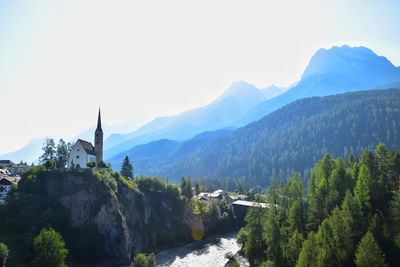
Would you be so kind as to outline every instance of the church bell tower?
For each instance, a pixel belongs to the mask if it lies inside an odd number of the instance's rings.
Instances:
[[[97,127],[95,131],[94,149],[96,154],[96,163],[98,163],[101,161],[103,161],[103,133],[101,125],[101,116],[100,109],[99,107],[98,118]]]

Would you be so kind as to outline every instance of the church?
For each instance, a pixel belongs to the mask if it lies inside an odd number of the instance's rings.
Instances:
[[[88,168],[88,163],[94,162],[97,166],[98,163],[103,161],[103,133],[101,123],[101,114],[99,108],[97,125],[94,136],[94,146],[90,142],[80,139],[77,140],[70,151],[68,163],[68,167],[73,168]]]

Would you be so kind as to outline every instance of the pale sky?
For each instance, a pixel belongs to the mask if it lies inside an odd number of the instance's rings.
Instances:
[[[157,116],[174,114],[209,103],[224,91],[234,81],[243,80],[262,88],[272,84],[286,86],[298,80],[313,53],[321,47],[329,48],[334,45],[366,46],[391,60],[394,65],[400,65],[400,1],[345,0],[315,1],[237,1],[231,0],[169,1],[77,1],[0,1],[0,111],[1,115],[0,144],[0,154],[17,149],[32,139],[47,136],[63,137],[68,139],[95,124],[98,105],[102,106],[103,122],[109,124],[132,122],[132,129]]]

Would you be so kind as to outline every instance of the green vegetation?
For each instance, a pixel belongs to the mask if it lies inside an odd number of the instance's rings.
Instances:
[[[382,267],[386,266],[385,258],[380,249],[379,245],[377,244],[373,235],[369,230],[362,239],[357,247],[356,256],[355,262],[357,267]]]
[[[196,216],[192,204],[195,200],[183,195],[179,187],[175,184],[167,183],[156,177],[138,177],[133,180],[112,172],[108,169],[72,169],[60,168],[46,161],[46,166],[33,167],[24,174],[17,188],[13,189],[8,198],[8,205],[0,207],[0,242],[4,242],[10,247],[9,266],[31,266],[37,256],[37,251],[32,245],[42,229],[52,228],[63,238],[69,251],[68,262],[92,266],[106,260],[120,260],[131,261],[130,255],[131,247],[147,252],[163,246],[174,246],[194,240],[190,216]],[[225,224],[233,222],[235,218],[231,204],[222,201],[216,201],[211,204],[201,203],[200,215],[204,225],[201,237],[219,229],[227,228]],[[113,238],[110,233],[119,235],[118,239]],[[129,248],[121,255],[121,248]]]
[[[126,156],[123,161],[120,174],[123,176],[124,176],[131,179],[134,177],[133,174],[133,169],[132,164],[131,164],[129,159],[128,156]]]
[[[71,143],[67,143],[62,139],[60,139],[58,144],[56,145],[54,140],[52,139],[47,138],[42,148],[43,152],[39,159],[39,161],[42,165],[47,164],[47,167],[60,168],[64,168],[67,166],[68,160],[68,155],[72,148],[72,144]]]
[[[192,186],[191,179],[189,178],[182,177],[181,180],[181,186],[180,184],[182,195],[184,196],[188,199],[190,200],[193,196]]]
[[[96,163],[94,162],[88,162],[87,165],[87,167],[91,168],[91,169],[95,167],[96,167]]]
[[[139,253],[135,255],[131,264],[131,267],[154,267],[156,266],[155,255],[152,253],[148,255],[146,255],[142,253]]]
[[[137,164],[136,172],[154,175],[164,175],[178,183],[181,176],[202,177],[209,179],[200,183],[209,188],[222,188],[231,191],[237,189],[241,183],[247,189],[260,185],[264,187],[269,185],[274,181],[287,180],[294,171],[301,173],[303,177],[308,177],[310,168],[328,151],[332,156],[347,158],[350,154],[359,155],[365,147],[374,147],[379,143],[385,143],[388,148],[400,147],[400,89],[394,89],[357,92],[323,97],[314,97],[295,101],[257,121],[228,134],[206,140],[191,139],[185,142],[165,147],[168,152],[163,152],[162,144],[149,144],[148,150],[143,148],[132,149],[132,153],[127,155],[134,157]],[[191,149],[184,150],[185,146]]]
[[[400,259],[400,215],[400,186],[400,151],[388,151],[384,145],[379,144],[374,151],[364,150],[360,157],[349,156],[348,160],[336,159],[327,154],[315,165],[308,181],[308,193],[304,190],[300,176],[296,174],[292,176],[288,183],[274,184],[268,190],[266,197],[270,205],[269,209],[251,208],[246,215],[246,225],[239,233],[238,240],[243,246],[243,252],[252,265],[285,266],[385,266],[386,262],[393,267]]]
[[[3,243],[0,243],[0,267],[5,267],[6,265],[9,254],[9,250],[7,246]]]
[[[225,265],[225,267],[240,267],[240,265],[237,261],[234,256],[231,252],[227,252],[229,253],[226,253],[225,258],[229,260],[228,261]]]
[[[40,267],[63,267],[67,266],[65,262],[68,254],[68,250],[66,249],[65,244],[60,234],[53,230],[54,229],[48,228],[50,229],[44,229],[40,232],[38,236],[34,238],[33,244],[35,256],[34,261],[34,265]]]

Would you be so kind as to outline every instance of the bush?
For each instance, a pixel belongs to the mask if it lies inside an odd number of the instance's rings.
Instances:
[[[62,267],[67,266],[65,262],[66,258],[68,254],[68,249],[66,249],[65,244],[60,234],[51,228],[47,229],[43,229],[39,234],[34,240],[33,243],[35,255],[35,261],[34,259],[35,266],[46,267]]]
[[[0,243],[0,267],[5,267],[6,265],[7,259],[9,254],[9,250],[7,246],[3,243]]]
[[[97,163],[97,167],[100,168],[108,168],[108,165],[103,161],[101,161]]]
[[[156,266],[155,255],[152,253],[147,256],[146,255],[142,253],[137,253],[139,254],[136,254],[131,264],[131,267],[154,267]]]
[[[87,165],[87,167],[91,168],[91,169],[95,167],[96,165],[96,163],[94,162],[88,162]]]

